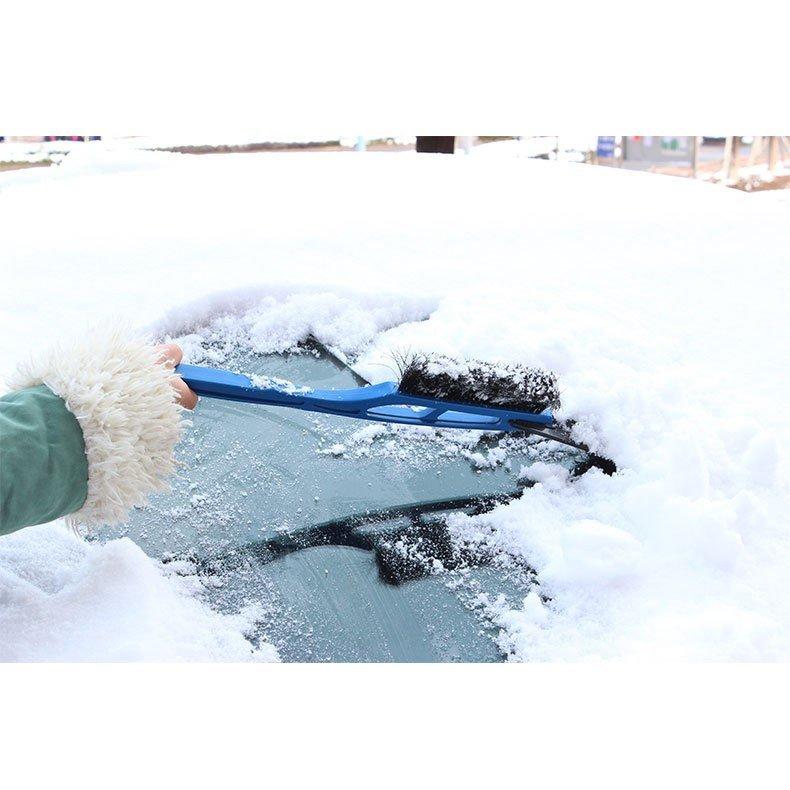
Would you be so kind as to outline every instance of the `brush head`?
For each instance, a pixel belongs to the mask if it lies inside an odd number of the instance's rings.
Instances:
[[[405,394],[458,403],[533,413],[538,413],[547,408],[558,409],[560,402],[556,375],[543,369],[519,365],[495,364],[475,360],[463,362],[446,356],[430,357],[411,357],[402,362],[399,391]]]

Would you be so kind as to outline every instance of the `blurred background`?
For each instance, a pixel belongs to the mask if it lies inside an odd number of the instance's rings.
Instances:
[[[73,135],[50,135],[0,136],[0,172],[33,167],[47,167],[58,163],[73,150],[88,145],[117,149],[159,150],[194,155],[208,155],[216,153],[238,153],[259,154],[294,151],[365,153],[369,151],[400,153],[431,153],[452,155],[538,158],[636,170],[698,179],[746,191],[778,190],[790,187],[790,136],[654,136],[648,135],[620,136],[560,136],[556,135],[508,136],[339,136],[335,138],[267,139],[266,135],[226,135],[131,136]]]

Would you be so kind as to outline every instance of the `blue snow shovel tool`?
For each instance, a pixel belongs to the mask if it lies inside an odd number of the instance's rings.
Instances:
[[[409,361],[403,369],[400,383],[390,382],[342,390],[323,390],[301,387],[280,379],[260,378],[255,382],[246,376],[227,371],[186,364],[179,364],[174,370],[197,395],[212,398],[290,408],[378,422],[445,428],[529,433],[579,449],[588,454],[590,464],[610,474],[615,471],[614,462],[591,453],[588,447],[572,440],[554,419],[552,408],[559,405],[556,376],[544,370],[519,366],[494,366],[480,361],[461,365],[454,360],[443,358],[432,360],[421,358]]]

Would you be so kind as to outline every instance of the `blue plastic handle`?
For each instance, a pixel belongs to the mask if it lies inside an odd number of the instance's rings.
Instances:
[[[181,364],[174,370],[192,390],[201,396],[234,401],[279,406],[321,413],[326,413],[379,422],[494,431],[507,431],[524,430],[524,422],[539,427],[550,427],[554,425],[553,416],[549,408],[538,414],[496,408],[454,403],[400,393],[397,384],[393,382],[342,390],[315,390],[276,380],[268,380],[273,386],[258,387],[247,376],[201,366]],[[513,425],[518,420],[522,425]]]

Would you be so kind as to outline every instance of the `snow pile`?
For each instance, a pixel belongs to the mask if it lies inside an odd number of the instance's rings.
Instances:
[[[0,374],[20,358],[19,337],[35,347],[90,319],[120,315],[162,333],[196,336],[189,350],[228,356],[237,340],[260,350],[281,350],[312,334],[344,353],[371,382],[392,379],[395,355],[420,352],[542,367],[558,374],[563,418],[576,420],[575,436],[616,461],[620,472],[612,478],[593,470],[575,483],[546,457],[523,471],[536,484],[519,499],[479,517],[457,516],[452,525],[458,538],[528,562],[538,573],[540,587],[515,609],[494,598],[478,602],[501,627],[500,646],[517,659],[667,658],[770,660],[790,658],[790,537],[786,448],[790,430],[785,404],[790,393],[786,346],[790,233],[787,204],[684,179],[522,158],[306,154],[178,157],[123,173],[108,154],[90,170],[36,180],[0,178],[0,239],[12,286],[0,293]],[[10,616],[35,619],[30,603],[14,601]],[[328,447],[335,454],[355,453],[366,440],[356,446]],[[50,657],[68,653],[69,645],[50,643]],[[20,555],[39,556],[20,534]],[[48,571],[55,575],[65,559],[52,557]]]
[[[418,321],[430,313],[437,305],[436,299],[417,295],[404,298],[371,294],[364,297],[351,291],[268,286],[225,292],[173,309],[151,328],[156,335],[179,339],[190,362],[225,363],[232,359],[238,349],[259,354],[272,354],[299,351],[299,345],[309,338],[315,338],[342,359],[354,358],[367,348],[378,333],[405,322]]]
[[[261,614],[252,606],[235,615],[217,614],[199,601],[200,583],[195,575],[177,576],[169,566],[154,562],[127,538],[100,545],[87,543],[62,526],[31,527],[0,539],[0,661],[24,660],[117,661],[158,661],[277,660],[276,649],[266,644],[256,650],[244,636]]]
[[[742,491],[730,498],[719,496],[709,500],[686,496],[659,481],[634,483],[632,474],[608,479],[595,470],[570,487],[561,467],[553,477],[547,476],[511,505],[475,519],[454,516],[453,528],[468,540],[476,540],[496,551],[506,551],[524,557],[538,573],[539,592],[551,599],[538,605],[530,594],[521,609],[489,612],[503,629],[500,646],[516,657],[532,660],[629,657],[636,659],[756,660],[787,657],[787,602],[761,600],[763,589],[781,590],[776,568],[761,543],[767,533],[783,556],[787,545],[786,524],[771,524],[766,510],[754,494]]]

